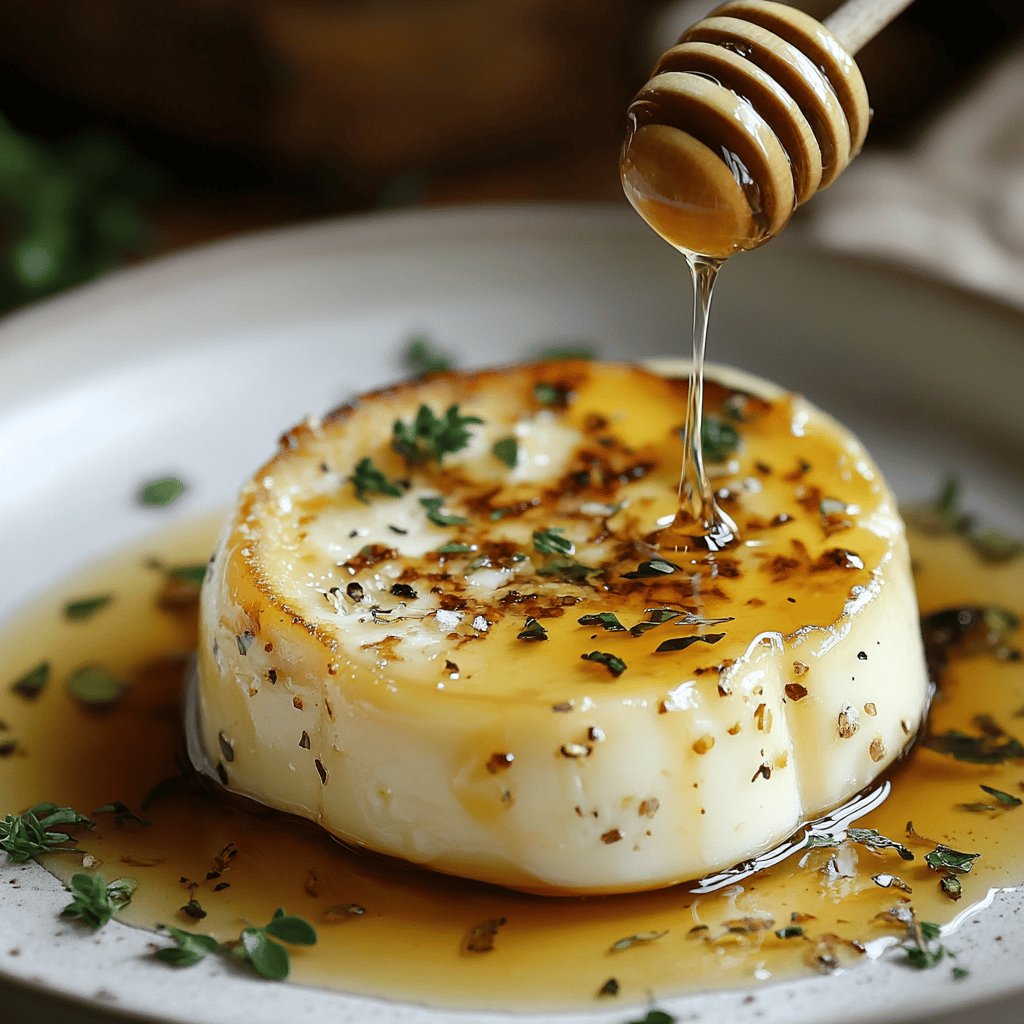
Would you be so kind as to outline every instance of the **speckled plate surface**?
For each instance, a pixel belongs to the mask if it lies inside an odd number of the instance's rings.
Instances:
[[[172,513],[186,520],[226,504],[240,481],[270,450],[282,427],[404,373],[400,352],[411,333],[426,332],[467,367],[514,360],[553,342],[584,342],[609,359],[680,354],[689,305],[681,260],[624,209],[517,207],[388,215],[254,236],[159,261],[19,314],[0,324],[0,491],[1,619],[78,567],[166,524],[130,502],[137,482],[169,467],[186,468],[193,487]],[[901,498],[922,499],[952,467],[993,525],[1024,534],[1024,431],[1019,414],[1024,368],[1024,319],[1018,314],[882,267],[803,250],[795,237],[734,261],[722,275],[713,318],[710,355],[803,391],[861,433]],[[124,1018],[202,1024],[255,1024],[317,1018],[337,1024],[517,1024],[515,1014],[457,1013],[262,982],[208,961],[182,975],[148,959],[150,934],[113,923],[92,937],[59,921],[66,893],[42,868],[0,863],[0,1019],[87,1024]],[[1024,936],[1021,893],[1002,894],[986,912],[968,914],[954,941],[970,977],[954,983],[947,972],[913,972],[890,962],[867,963],[845,974],[674,1000],[658,992],[657,1004],[681,1020],[773,1024],[808,1018],[842,1024],[929,1020],[950,1024],[975,1017],[1016,1024],[1024,1013],[1024,976],[1018,959]],[[595,1024],[643,1017],[643,1007],[615,1006],[584,1015],[530,1015],[531,1024]]]

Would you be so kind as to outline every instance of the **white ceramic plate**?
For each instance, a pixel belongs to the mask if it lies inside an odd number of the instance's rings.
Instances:
[[[424,331],[467,366],[513,361],[550,342],[581,342],[614,359],[680,353],[689,308],[682,260],[623,209],[522,207],[399,214],[277,232],[213,246],[124,273],[8,319],[0,328],[0,619],[83,564],[167,523],[130,500],[140,480],[171,470],[186,474],[193,487],[172,513],[186,519],[227,503],[244,475],[269,453],[282,427],[404,373],[399,353],[410,334]],[[710,354],[803,391],[858,430],[903,498],[925,498],[952,468],[991,523],[1024,534],[1024,431],[1019,414],[1024,373],[1024,321],[1019,315],[883,267],[852,262],[781,241],[754,255],[736,259],[723,273],[713,317]],[[92,939],[54,923],[66,899],[57,882],[36,866],[0,865],[0,936],[0,974],[0,1019],[89,1022],[121,1018],[212,1024],[267,1024],[319,1018],[338,1024],[517,1024],[516,1016],[440,1011],[261,982],[206,962],[182,976],[146,958],[150,935],[113,923]],[[733,1024],[780,1024],[802,1018],[838,1024],[968,1020],[982,1002],[999,999],[985,1019],[1018,1021],[1024,1006],[1019,953],[1024,937],[1020,894],[996,896],[995,907],[964,924],[955,941],[971,976],[952,983],[948,971],[914,972],[892,963],[874,963],[846,974],[680,1000],[657,999],[681,1021],[727,1019]],[[619,1006],[580,1016],[530,1016],[531,1024],[621,1022],[644,1014]]]

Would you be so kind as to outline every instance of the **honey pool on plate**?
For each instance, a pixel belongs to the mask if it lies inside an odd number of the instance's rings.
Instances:
[[[209,522],[171,530],[84,572],[18,615],[0,634],[7,679],[0,680],[0,811],[14,813],[46,800],[87,813],[119,801],[148,822],[95,814],[96,828],[75,834],[79,847],[107,880],[128,876],[139,883],[131,903],[116,915],[124,923],[150,929],[161,923],[232,940],[248,925],[264,925],[278,906],[309,919],[318,930],[318,944],[291,951],[293,982],[443,1007],[513,1010],[625,1007],[691,991],[744,986],[842,968],[923,942],[937,971],[970,970],[970,963],[937,952],[957,950],[956,931],[934,938],[908,927],[908,919],[948,926],[998,890],[1020,885],[1024,867],[1024,759],[1009,757],[986,765],[964,761],[919,744],[884,784],[889,796],[855,824],[904,844],[914,859],[858,841],[798,850],[773,866],[727,879],[712,893],[682,886],[638,895],[569,899],[532,896],[442,876],[343,848],[314,828],[274,813],[228,805],[181,773],[181,699],[188,660],[195,643],[196,606],[187,581],[168,569],[206,562],[218,524]],[[953,651],[931,709],[928,730],[934,737],[960,731],[969,749],[1005,747],[1024,716],[1024,662],[969,648]],[[959,537],[911,535],[921,613],[978,605],[1024,612],[1021,560],[986,565]],[[99,665],[127,684],[110,707],[86,706],[69,691],[68,681],[77,668]],[[936,843],[974,855],[955,901],[925,860]],[[64,881],[83,869],[83,852],[42,855],[43,865]],[[50,679],[34,697],[9,686],[46,661]],[[106,595],[112,600],[73,619],[65,613],[68,602]],[[472,951],[472,937],[493,932],[493,949]],[[205,916],[197,921],[181,909],[195,899]]]

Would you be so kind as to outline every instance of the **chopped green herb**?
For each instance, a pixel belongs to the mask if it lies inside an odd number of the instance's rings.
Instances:
[[[719,462],[723,461],[736,451],[739,445],[739,433],[732,424],[715,416],[704,415],[701,427],[701,441],[702,451],[705,459],[711,462]]]
[[[402,494],[401,488],[374,465],[372,458],[364,457],[356,465],[350,479],[355,491],[357,499],[368,504],[368,494],[378,494],[399,498]]]
[[[532,536],[534,549],[540,553],[561,556],[570,556],[575,554],[575,545],[569,538],[564,537],[564,528],[552,527],[544,530],[534,531]]]
[[[844,838],[867,847],[874,852],[878,852],[888,849],[895,850],[901,859],[908,861],[914,859],[914,855],[905,845],[881,835],[876,829],[854,828],[850,827],[838,836],[827,833],[820,833],[808,832],[806,838],[806,845],[808,849],[838,847]]]
[[[92,826],[91,820],[68,807],[59,807],[52,803],[41,803],[18,815],[7,814],[0,823],[0,847],[12,862],[24,862],[43,853],[79,852],[77,847],[63,845],[73,841],[65,831],[54,831],[59,826],[69,827]]]
[[[957,874],[965,874],[971,871],[974,861],[981,855],[976,853],[966,853],[953,850],[941,844],[925,856],[925,862],[931,870],[950,872]]]
[[[113,594],[104,594],[86,598],[73,600],[66,603],[63,610],[64,617],[69,620],[74,621],[87,619],[110,603],[113,599]]]
[[[963,511],[961,506],[959,482],[954,476],[945,480],[931,505],[907,510],[907,517],[920,528],[931,533],[953,533],[962,536],[983,560],[996,563],[1008,561],[1024,554],[1024,541],[979,526],[976,514]]]
[[[454,364],[450,356],[436,347],[430,338],[424,335],[417,335],[409,338],[404,355],[404,361],[411,374],[417,377],[421,377],[428,374],[450,370]]]
[[[457,542],[448,542],[435,549],[437,554],[459,554],[470,553],[476,549],[473,545]]]
[[[128,904],[137,886],[135,880],[123,877],[106,884],[102,874],[92,874],[81,872],[73,875],[69,886],[73,900],[62,910],[62,916],[77,917],[93,929],[99,929],[109,922],[115,912]]]
[[[546,641],[548,638],[548,633],[544,626],[534,617],[527,617],[524,628],[517,634],[517,639],[528,641]]]
[[[945,733],[927,735],[922,741],[923,746],[938,753],[951,756],[960,761],[975,764],[998,764],[1013,760],[1024,760],[1024,745],[1012,737],[995,737],[985,734],[974,736],[955,730],[950,730]]]
[[[657,558],[641,562],[634,571],[623,574],[623,578],[632,579],[657,578],[674,573],[681,570],[680,566],[663,559]]]
[[[116,825],[122,825],[131,820],[143,826],[149,826],[151,823],[137,814],[121,801],[115,801],[97,808],[91,813],[95,816],[102,814],[112,814]]]
[[[68,689],[72,696],[86,706],[94,708],[106,708],[114,704],[121,697],[126,685],[122,680],[108,670],[100,666],[85,666],[76,670],[68,680]]]
[[[619,939],[613,943],[609,949],[609,952],[620,952],[628,949],[634,946],[653,942],[659,940],[669,933],[667,929],[663,931],[651,931],[638,933]]]
[[[941,934],[940,926],[931,922],[914,922],[911,926],[909,935],[902,947],[906,953],[906,961],[908,965],[917,969],[928,969],[936,966],[947,956],[954,956],[945,946],[935,943]]]
[[[598,997],[613,997],[618,995],[620,990],[620,985],[617,979],[613,977],[609,977],[599,989],[597,993]]]
[[[492,447],[492,452],[495,457],[512,470],[518,465],[518,441],[513,435],[497,440]]]
[[[193,933],[170,926],[162,926],[175,942],[175,946],[162,948],[155,951],[154,956],[165,963],[177,967],[190,967],[200,962],[209,954],[218,952],[222,945],[212,936]]]
[[[441,463],[445,455],[459,451],[467,446],[471,437],[469,426],[482,424],[483,420],[476,416],[465,416],[460,414],[458,405],[451,405],[441,417],[436,416],[426,405],[421,404],[410,425],[396,419],[393,425],[392,447],[409,463],[420,464],[433,460]]]
[[[290,960],[288,952],[282,942],[292,945],[314,945],[318,939],[312,925],[303,918],[287,914],[279,907],[269,923],[262,928],[252,927],[243,930],[238,942],[231,947],[231,952],[238,958],[249,962],[257,973],[270,980],[284,980],[290,974]],[[273,941],[280,938],[281,942]]]
[[[625,631],[625,628],[618,619],[614,612],[602,612],[600,613],[592,613],[584,615],[577,620],[579,624],[587,626],[599,626],[607,631],[614,632]]]
[[[137,501],[142,505],[154,507],[162,507],[171,504],[184,494],[187,489],[186,484],[174,475],[150,481],[143,485],[137,493]]]
[[[592,346],[576,344],[551,345],[539,350],[534,358],[538,361],[562,361],[575,360],[588,361],[596,358],[594,350]]]
[[[538,382],[533,389],[534,398],[540,405],[564,408],[568,402],[569,390],[563,386],[548,382]]]
[[[726,633],[711,633],[703,635],[671,638],[664,641],[655,649],[655,653],[664,653],[673,652],[685,649],[695,643],[700,642],[712,645],[718,642],[724,637]]]
[[[787,939],[805,936],[805,932],[803,927],[799,925],[789,925],[777,930],[774,933],[778,938]]]
[[[192,585],[198,588],[204,582],[209,563],[200,563],[167,567],[164,571],[167,578],[179,582]]]
[[[951,971],[951,975],[954,980],[961,980],[969,976],[970,972],[968,969],[960,966],[954,966]]]
[[[10,685],[10,691],[27,700],[33,700],[38,697],[49,681],[51,672],[50,662],[45,661],[35,666]]]
[[[207,917],[207,912],[196,898],[192,897],[180,909],[183,914],[193,920],[201,920]]]
[[[854,828],[846,828],[846,838],[856,843],[866,846],[874,852],[890,849],[894,850],[902,860],[908,861],[915,859],[913,854],[905,845],[881,835],[876,829]]]
[[[881,888],[894,888],[908,893],[912,893],[912,889],[903,879],[898,876],[886,873],[878,874],[872,876],[872,881]]]
[[[657,1009],[652,1009],[647,1012],[646,1017],[632,1021],[626,1023],[628,1024],[676,1024],[676,1018],[665,1012]]]
[[[979,784],[981,789],[995,798],[999,804],[1008,807],[1015,807],[1022,805],[1022,799],[1000,790],[983,784]]]
[[[462,516],[443,512],[444,498],[437,495],[437,497],[420,497],[419,502],[426,510],[428,520],[433,524],[444,527],[451,526],[465,525],[470,521]]]
[[[581,655],[581,660],[585,660],[595,662],[604,665],[612,676],[618,677],[626,670],[627,666],[625,662],[617,656],[608,652],[597,651],[593,651]]]
[[[556,576],[568,582],[583,583],[589,575],[602,571],[599,568],[588,566],[568,557],[553,557],[536,569],[537,574],[543,576]]]
[[[958,901],[962,896],[962,885],[960,879],[955,875],[944,875],[940,880],[940,890],[953,901]]]

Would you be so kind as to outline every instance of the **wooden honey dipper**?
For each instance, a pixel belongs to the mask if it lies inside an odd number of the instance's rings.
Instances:
[[[720,260],[741,249],[754,249],[781,231],[797,206],[831,183],[860,150],[868,129],[870,110],[865,85],[852,55],[910,4],[911,0],[850,0],[824,22],[774,0],[730,0],[690,28],[657,62],[651,77],[629,106],[627,139],[622,154],[621,179],[629,200],[651,227],[674,246],[689,253]]]

